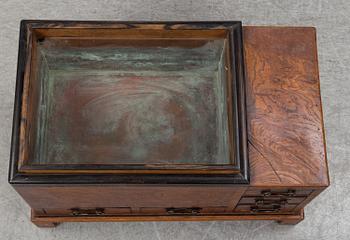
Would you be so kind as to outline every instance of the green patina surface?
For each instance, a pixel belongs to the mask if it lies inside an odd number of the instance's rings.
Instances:
[[[39,75],[41,82],[41,93],[34,163],[94,163],[117,164],[125,163],[136,164],[148,163],[187,164],[197,163],[206,164],[229,164],[229,158],[225,63],[223,57],[225,45],[224,40],[214,40],[195,48],[169,47],[114,47],[108,46],[77,48],[59,48],[46,43],[38,47],[41,65]]]

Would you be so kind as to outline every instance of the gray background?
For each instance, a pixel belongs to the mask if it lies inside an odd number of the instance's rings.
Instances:
[[[68,1],[0,0],[0,153],[0,239],[76,239],[159,239],[293,239],[350,239],[350,166],[349,162],[350,148],[349,124],[350,116],[350,0],[306,1],[297,0],[293,1],[228,1],[161,0],[147,1],[138,0],[132,1]],[[310,204],[306,208],[306,220],[295,226],[282,226],[269,221],[203,222],[169,222],[111,223],[66,223],[52,229],[40,229],[30,223],[29,216],[29,207],[7,183],[8,162],[9,156],[18,44],[19,19],[51,19],[114,20],[242,20],[245,25],[261,25],[316,26],[318,34],[318,48],[322,96],[327,138],[327,147],[331,179],[331,186]]]

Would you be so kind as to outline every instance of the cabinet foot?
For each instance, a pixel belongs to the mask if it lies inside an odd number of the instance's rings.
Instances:
[[[276,221],[280,224],[289,225],[295,225],[302,221],[304,218],[304,213],[303,209],[301,210],[299,215],[294,215],[296,216],[282,218]]]
[[[51,227],[55,227],[60,223],[56,222],[48,221],[44,221],[39,218],[37,217],[39,216],[36,216],[35,210],[32,209],[31,212],[31,222],[37,226],[38,227],[47,228]]]
[[[32,220],[33,225],[34,224],[38,227],[45,228],[56,227],[59,223],[54,222],[50,222],[42,221]]]

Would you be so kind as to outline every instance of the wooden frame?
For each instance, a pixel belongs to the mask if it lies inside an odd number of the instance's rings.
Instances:
[[[18,64],[11,155],[10,174],[9,179],[10,183],[129,183],[165,183],[180,184],[184,183],[195,184],[199,183],[210,184],[226,183],[235,184],[244,184],[249,182],[247,148],[244,76],[241,24],[240,22],[191,22],[187,23],[181,22],[107,22],[53,21],[41,21],[23,20],[21,24]],[[31,127],[30,122],[31,117],[30,104],[27,99],[27,95],[30,88],[30,81],[34,73],[30,71],[35,54],[32,50],[32,45],[46,37],[54,36],[58,37],[65,36],[74,37],[76,33],[83,37],[95,32],[96,36],[102,33],[106,36],[116,36],[115,29],[119,38],[126,39],[132,35],[138,34],[142,37],[149,35],[172,37],[176,36],[182,38],[194,37],[190,30],[201,30],[196,32],[204,37],[216,38],[226,36],[229,41],[230,47],[228,57],[231,64],[230,74],[232,79],[230,88],[231,94],[230,105],[233,114],[229,117],[233,142],[234,160],[230,165],[180,165],[172,168],[156,166],[118,165],[108,165],[104,164],[96,165],[77,164],[63,165],[28,165],[26,161],[29,155],[28,131]],[[175,35],[175,31],[181,31],[180,35]],[[140,33],[140,29],[147,30]],[[119,36],[122,31],[125,35]]]

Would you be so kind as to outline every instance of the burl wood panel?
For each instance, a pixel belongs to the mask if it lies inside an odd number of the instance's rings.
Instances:
[[[244,27],[244,47],[246,72],[247,112],[251,186],[327,186],[329,183],[325,147],[324,133],[320,93],[316,43],[316,33],[314,28],[300,27]]]

